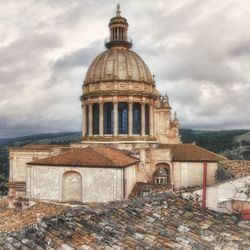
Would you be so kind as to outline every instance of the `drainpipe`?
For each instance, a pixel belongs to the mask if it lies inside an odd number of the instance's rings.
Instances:
[[[203,163],[203,181],[202,196],[202,210],[205,210],[206,208],[206,195],[207,179],[207,160],[204,160]]]

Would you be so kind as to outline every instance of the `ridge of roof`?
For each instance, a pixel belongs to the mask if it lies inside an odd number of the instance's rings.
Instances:
[[[221,160],[226,160],[227,158],[216,153],[194,144],[189,144],[185,143],[187,144],[162,144],[161,143],[160,148],[168,148],[172,150],[173,157],[173,161],[180,161],[197,162],[206,160],[212,162],[217,162]]]
[[[125,167],[134,164],[139,161],[137,158],[130,156],[126,154],[121,150],[115,149],[110,147],[102,146],[86,146],[88,147],[73,148],[69,150],[58,155],[32,161],[27,163],[29,165],[36,165],[59,166],[72,166],[101,167]],[[110,153],[110,158],[109,156]]]
[[[209,153],[221,158],[224,158],[226,161],[227,158],[226,157],[219,154],[215,152],[209,150],[198,145],[194,144],[191,144],[203,150],[208,152]]]

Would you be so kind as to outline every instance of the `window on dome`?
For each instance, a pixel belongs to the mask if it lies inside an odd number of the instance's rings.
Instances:
[[[141,107],[140,103],[134,103],[133,106],[133,134],[140,134],[141,132]]]
[[[149,106],[147,103],[145,106],[145,134],[148,135],[149,135]]]
[[[93,106],[93,134],[95,135],[99,134],[99,104],[95,103]]]
[[[113,104],[111,103],[105,103],[104,106],[104,134],[113,134]]]
[[[127,103],[123,102],[122,102],[118,104],[118,133],[121,134],[128,134],[128,107]]]

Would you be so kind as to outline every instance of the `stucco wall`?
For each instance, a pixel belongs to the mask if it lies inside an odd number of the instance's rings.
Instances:
[[[119,200],[123,199],[123,169],[119,168],[99,168],[81,167],[83,168],[75,167],[68,167],[58,166],[54,167],[48,166],[31,166],[27,168],[27,197],[34,199],[38,199],[53,200],[62,201],[63,197],[62,192],[63,174],[68,171],[75,171],[81,174],[82,180],[82,202],[106,202],[114,200]],[[127,169],[126,175],[128,180],[128,187],[127,192],[131,189],[136,176],[134,176],[135,171],[134,166]]]
[[[124,169],[125,183],[125,198],[129,198],[128,197],[130,194],[136,183],[136,168],[135,166],[131,166],[129,167],[128,167]]]
[[[179,189],[180,187],[184,187],[202,185],[203,177],[203,162],[173,162],[173,173],[172,173],[174,185],[175,189]],[[216,183],[216,179],[215,176],[217,168],[217,163],[213,162],[208,162],[207,165],[207,185],[212,185]]]

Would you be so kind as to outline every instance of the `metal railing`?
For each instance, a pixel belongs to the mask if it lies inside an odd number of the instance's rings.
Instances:
[[[131,44],[133,44],[133,40],[129,37],[128,37],[125,39],[112,39],[111,41],[110,37],[106,38],[105,37],[104,43],[105,45],[112,42],[125,42]]]

